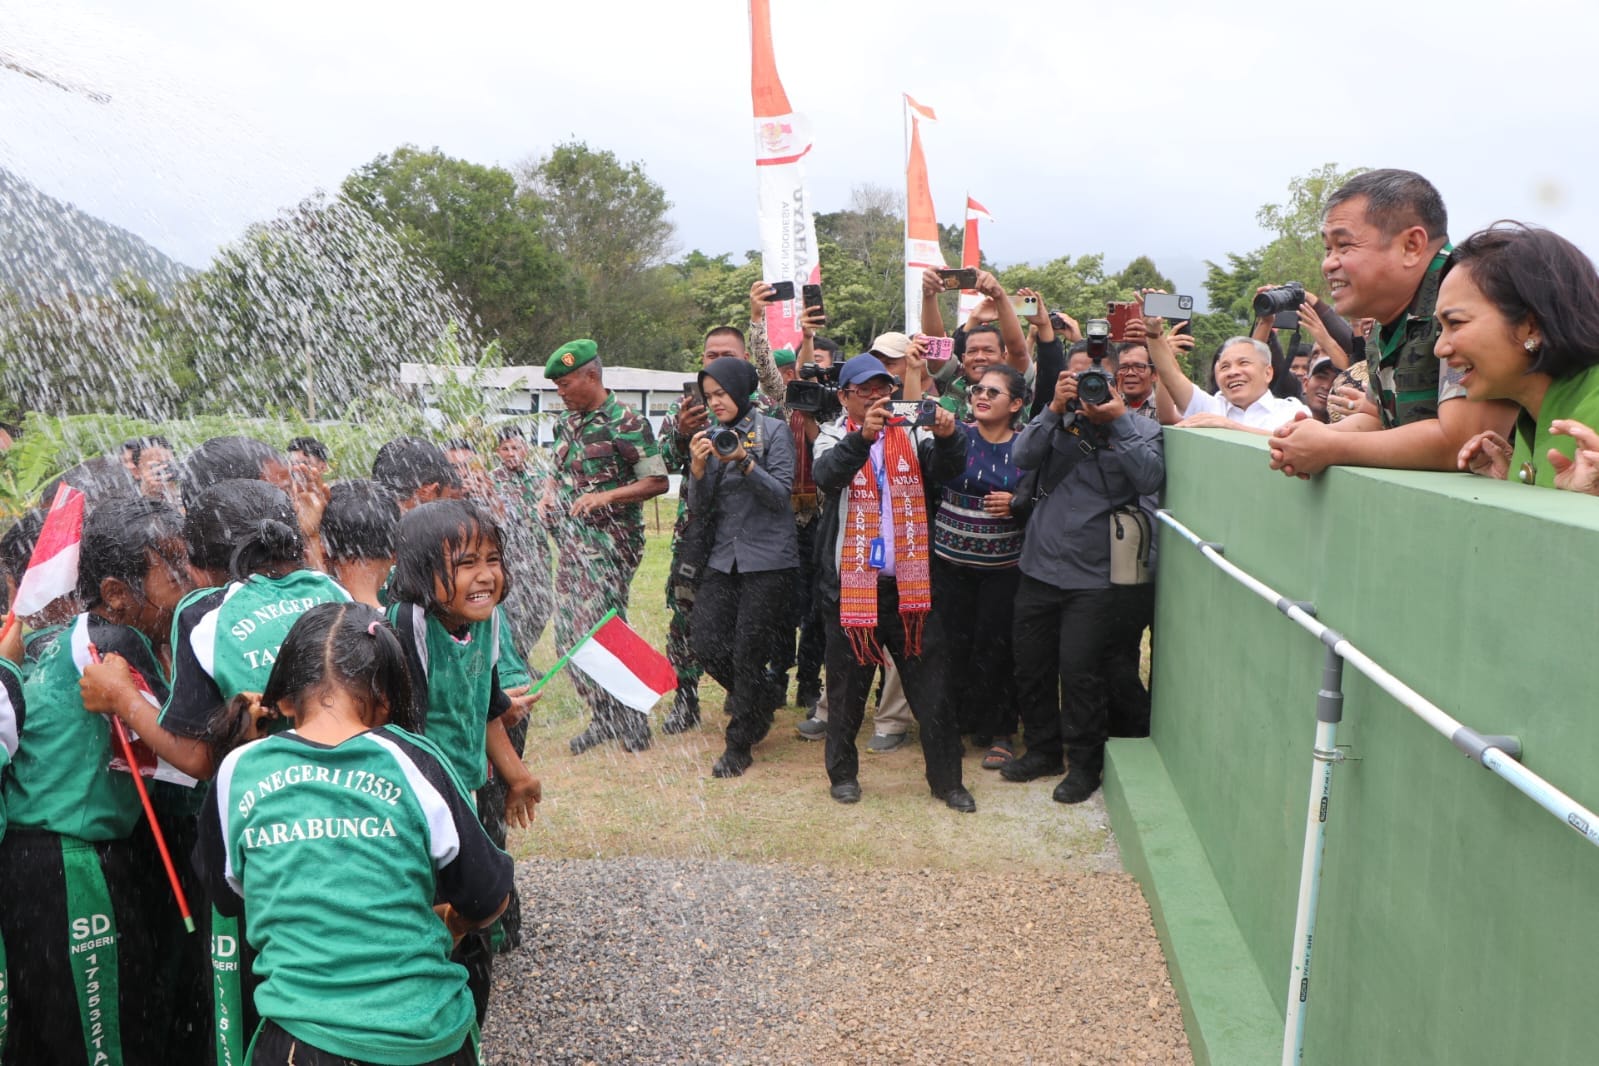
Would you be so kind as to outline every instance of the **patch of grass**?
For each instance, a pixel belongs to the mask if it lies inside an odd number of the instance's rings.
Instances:
[[[861,732],[861,803],[847,807],[830,799],[821,743],[800,740],[794,729],[805,713],[797,708],[780,709],[771,734],[755,750],[756,763],[742,778],[714,780],[709,768],[722,749],[723,692],[709,677],[701,683],[702,724],[675,738],[658,730],[671,698],[663,698],[652,716],[654,743],[649,751],[634,756],[611,744],[573,758],[566,741],[587,725],[587,710],[566,675],[550,681],[531,716],[526,762],[543,783],[545,797],[535,828],[511,835],[513,855],[558,858],[621,857],[713,858],[871,868],[1028,871],[1115,869],[1119,864],[1102,804],[1096,799],[1069,809],[1050,800],[1053,779],[1017,786],[980,767],[980,753],[967,753],[964,776],[979,805],[976,815],[960,815],[929,795],[919,746],[912,744],[882,756],[865,752],[870,719]],[[664,648],[668,618],[664,597],[674,502],[662,500],[660,533],[647,506],[651,529],[645,558],[632,586],[628,620],[656,648]],[[531,657],[545,667],[559,657],[550,626]]]

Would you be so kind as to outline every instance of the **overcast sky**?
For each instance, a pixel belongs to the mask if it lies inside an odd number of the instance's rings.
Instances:
[[[1511,7],[1394,0],[1301,4],[1230,0],[1071,5],[1025,0],[996,5],[930,0],[772,0],[777,60],[793,106],[810,117],[817,142],[807,168],[817,210],[842,208],[856,182],[903,188],[900,92],[936,108],[941,121],[923,132],[939,220],[958,221],[968,190],[994,214],[984,251],[1001,264],[1104,251],[1112,265],[1148,253],[1186,288],[1198,286],[1200,261],[1258,247],[1266,238],[1253,221],[1259,204],[1283,199],[1288,180],[1323,163],[1417,168],[1441,187],[1457,238],[1501,216],[1543,223],[1599,253],[1599,199],[1592,48],[1599,12],[1590,0],[1530,0]],[[757,244],[745,1],[555,3],[280,0],[270,5],[161,0],[100,6],[73,0],[6,0],[0,8],[0,60],[19,61],[112,99],[103,105],[0,68],[0,164],[196,266],[246,227],[405,142],[483,163],[513,165],[570,137],[642,162],[671,198],[680,248],[740,254]]]

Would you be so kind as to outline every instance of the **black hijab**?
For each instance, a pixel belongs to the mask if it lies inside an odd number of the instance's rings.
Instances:
[[[737,406],[737,421],[741,421],[749,414],[752,404],[751,397],[758,387],[758,375],[753,366],[745,359],[729,356],[725,356],[716,359],[701,371],[698,377],[702,388],[706,376],[715,381],[734,399]]]

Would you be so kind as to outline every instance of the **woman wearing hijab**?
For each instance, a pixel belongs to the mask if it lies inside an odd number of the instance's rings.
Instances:
[[[691,521],[710,545],[696,596],[691,628],[693,650],[709,674],[728,692],[726,750],[713,766],[714,777],[738,777],[752,764],[751,749],[770,729],[774,712],[762,697],[762,670],[788,623],[790,584],[799,559],[790,496],[796,453],[786,423],[753,411],[751,398],[758,385],[756,369],[740,358],[717,358],[699,373],[699,383],[714,424],[691,439],[687,498]]]

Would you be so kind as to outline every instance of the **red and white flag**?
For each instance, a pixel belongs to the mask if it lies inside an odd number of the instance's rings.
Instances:
[[[925,268],[944,268],[946,264],[940,247],[939,234],[919,128],[919,116],[932,117],[932,111],[904,94],[907,119],[910,128],[907,161],[907,207],[905,237],[905,302],[906,334],[919,334],[921,327],[922,273]]]
[[[620,702],[642,713],[648,713],[662,695],[676,688],[676,675],[667,657],[654,648],[613,611],[569,654],[570,661]]]
[[[769,282],[792,280],[797,292],[806,284],[821,284],[819,253],[802,160],[812,149],[810,127],[804,116],[792,109],[777,70],[773,43],[769,0],[750,0],[752,87],[758,186],[758,221],[762,253],[762,278]],[[767,336],[771,349],[799,348],[803,339],[798,300],[778,300],[765,305]]]
[[[19,617],[38,613],[55,599],[75,593],[77,585],[79,557],[85,510],[85,495],[63,482],[58,489],[42,528],[26,571],[19,585],[12,606],[13,613]]]
[[[978,226],[980,221],[994,222],[992,217],[983,206],[968,195],[966,207],[962,251],[962,267],[976,269],[980,267],[981,257]],[[974,289],[962,290],[958,303],[958,319],[963,325],[982,300],[980,293]]]

